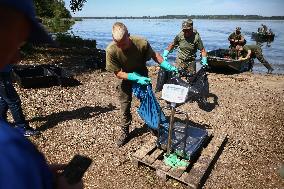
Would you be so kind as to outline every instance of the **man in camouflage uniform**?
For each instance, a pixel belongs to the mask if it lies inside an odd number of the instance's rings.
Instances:
[[[146,85],[150,84],[150,78],[148,78],[148,70],[145,63],[151,59],[160,64],[160,67],[168,71],[172,71],[176,72],[178,70],[162,58],[160,54],[156,52],[154,52],[147,40],[137,36],[133,36],[128,33],[128,30],[124,24],[119,22],[115,22],[112,29],[112,34],[113,40],[106,49],[106,69],[111,72],[115,74],[117,78],[121,79],[120,85],[118,85],[121,114],[121,134],[117,141],[117,145],[120,147],[124,145],[129,139],[129,127],[131,123],[132,119],[131,113],[132,89],[132,83],[134,82],[142,85]]]
[[[249,58],[256,58],[268,69],[267,73],[271,74],[273,70],[274,70],[264,57],[262,53],[262,49],[257,45],[246,45],[242,46],[238,45],[237,44],[236,49],[239,53],[241,55],[239,59],[240,60],[245,60]]]
[[[196,63],[195,61],[197,49],[201,51],[202,58],[201,63],[206,66],[208,65],[207,62],[207,54],[200,36],[198,32],[194,29],[193,28],[193,22],[191,19],[187,19],[189,20],[183,22],[182,25],[182,30],[175,38],[173,42],[168,46],[166,50],[164,50],[163,56],[167,61],[167,57],[169,53],[173,51],[173,49],[178,48],[178,52],[176,60],[177,66],[179,68],[180,68],[187,70],[189,74],[190,73],[192,74],[196,73]]]
[[[234,48],[238,45],[242,45],[241,46],[245,45],[246,41],[244,37],[241,33],[241,29],[240,27],[236,27],[236,31],[230,34],[228,38],[228,39],[230,43],[230,48]]]
[[[266,25],[262,24],[261,23],[262,29],[261,27],[261,32],[266,33],[267,33],[268,28],[267,27]]]

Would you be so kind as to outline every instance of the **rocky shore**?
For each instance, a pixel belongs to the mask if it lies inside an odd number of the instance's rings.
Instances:
[[[63,87],[57,86],[49,88],[35,89],[23,89],[16,85],[17,90],[21,98],[24,112],[31,126],[43,132],[39,137],[30,138],[38,147],[50,163],[67,163],[76,154],[83,154],[93,159],[93,163],[84,177],[85,188],[89,189],[100,188],[119,188],[123,189],[134,188],[187,188],[175,180],[163,181],[157,177],[154,171],[144,166],[137,168],[131,162],[132,154],[142,145],[155,142],[156,138],[145,128],[143,123],[136,113],[136,107],[140,104],[136,99],[133,103],[133,123],[131,127],[134,136],[127,145],[118,149],[114,142],[118,134],[119,114],[119,104],[117,98],[116,86],[117,80],[112,73],[109,73],[91,66],[87,69],[80,70],[80,65],[85,64],[93,65],[96,57],[94,52],[86,51],[88,53],[79,56],[75,51],[57,50],[52,53],[41,53],[41,57],[27,57],[21,64],[46,63],[66,64],[70,62],[76,63],[75,72],[75,78],[80,81],[81,85],[74,87]],[[246,73],[229,75],[209,73],[210,93],[209,102],[211,102],[211,107],[207,109],[200,109],[196,103],[187,103],[178,108],[188,112],[193,125],[202,127],[215,133],[228,136],[228,141],[204,186],[208,189],[221,188],[253,188],[257,189],[266,188],[284,188],[284,180],[279,175],[279,169],[284,163],[284,75],[274,75]],[[150,67],[151,77],[155,86],[157,68]],[[166,103],[160,100],[161,104]],[[81,48],[80,53],[84,52]],[[158,92],[157,97],[161,96]]]

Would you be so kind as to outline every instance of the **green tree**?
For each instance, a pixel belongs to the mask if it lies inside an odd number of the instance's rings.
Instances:
[[[58,1],[54,1],[52,5],[52,6],[54,17],[59,18],[71,18],[71,14],[70,14],[69,10],[66,9],[65,4],[63,0],[56,0]]]
[[[81,11],[84,4],[87,0],[70,0],[70,7],[73,12],[80,11]]]
[[[52,0],[34,0],[35,7],[36,9],[36,13],[38,17],[46,17],[50,18],[53,17],[53,12],[50,5],[52,2]]]
[[[51,18],[71,18],[71,15],[68,9],[66,9],[65,4],[63,0],[34,0],[36,11],[38,17]]]

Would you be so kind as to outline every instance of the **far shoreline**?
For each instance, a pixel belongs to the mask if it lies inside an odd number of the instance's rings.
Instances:
[[[190,15],[192,16],[184,15],[168,15],[164,16],[81,16],[75,16],[71,18],[78,19],[155,19],[153,20],[164,19],[166,20],[171,19],[193,19],[212,20],[273,20],[284,21],[284,16],[269,16],[249,15]]]

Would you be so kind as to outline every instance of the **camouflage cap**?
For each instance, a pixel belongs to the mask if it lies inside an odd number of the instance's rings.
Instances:
[[[237,32],[238,31],[241,31],[241,27],[236,27]]]
[[[189,19],[185,21],[182,23],[182,29],[192,29],[193,27],[193,23],[191,19]]]
[[[187,19],[186,22],[187,22],[192,25],[193,25],[193,23],[192,19]]]

